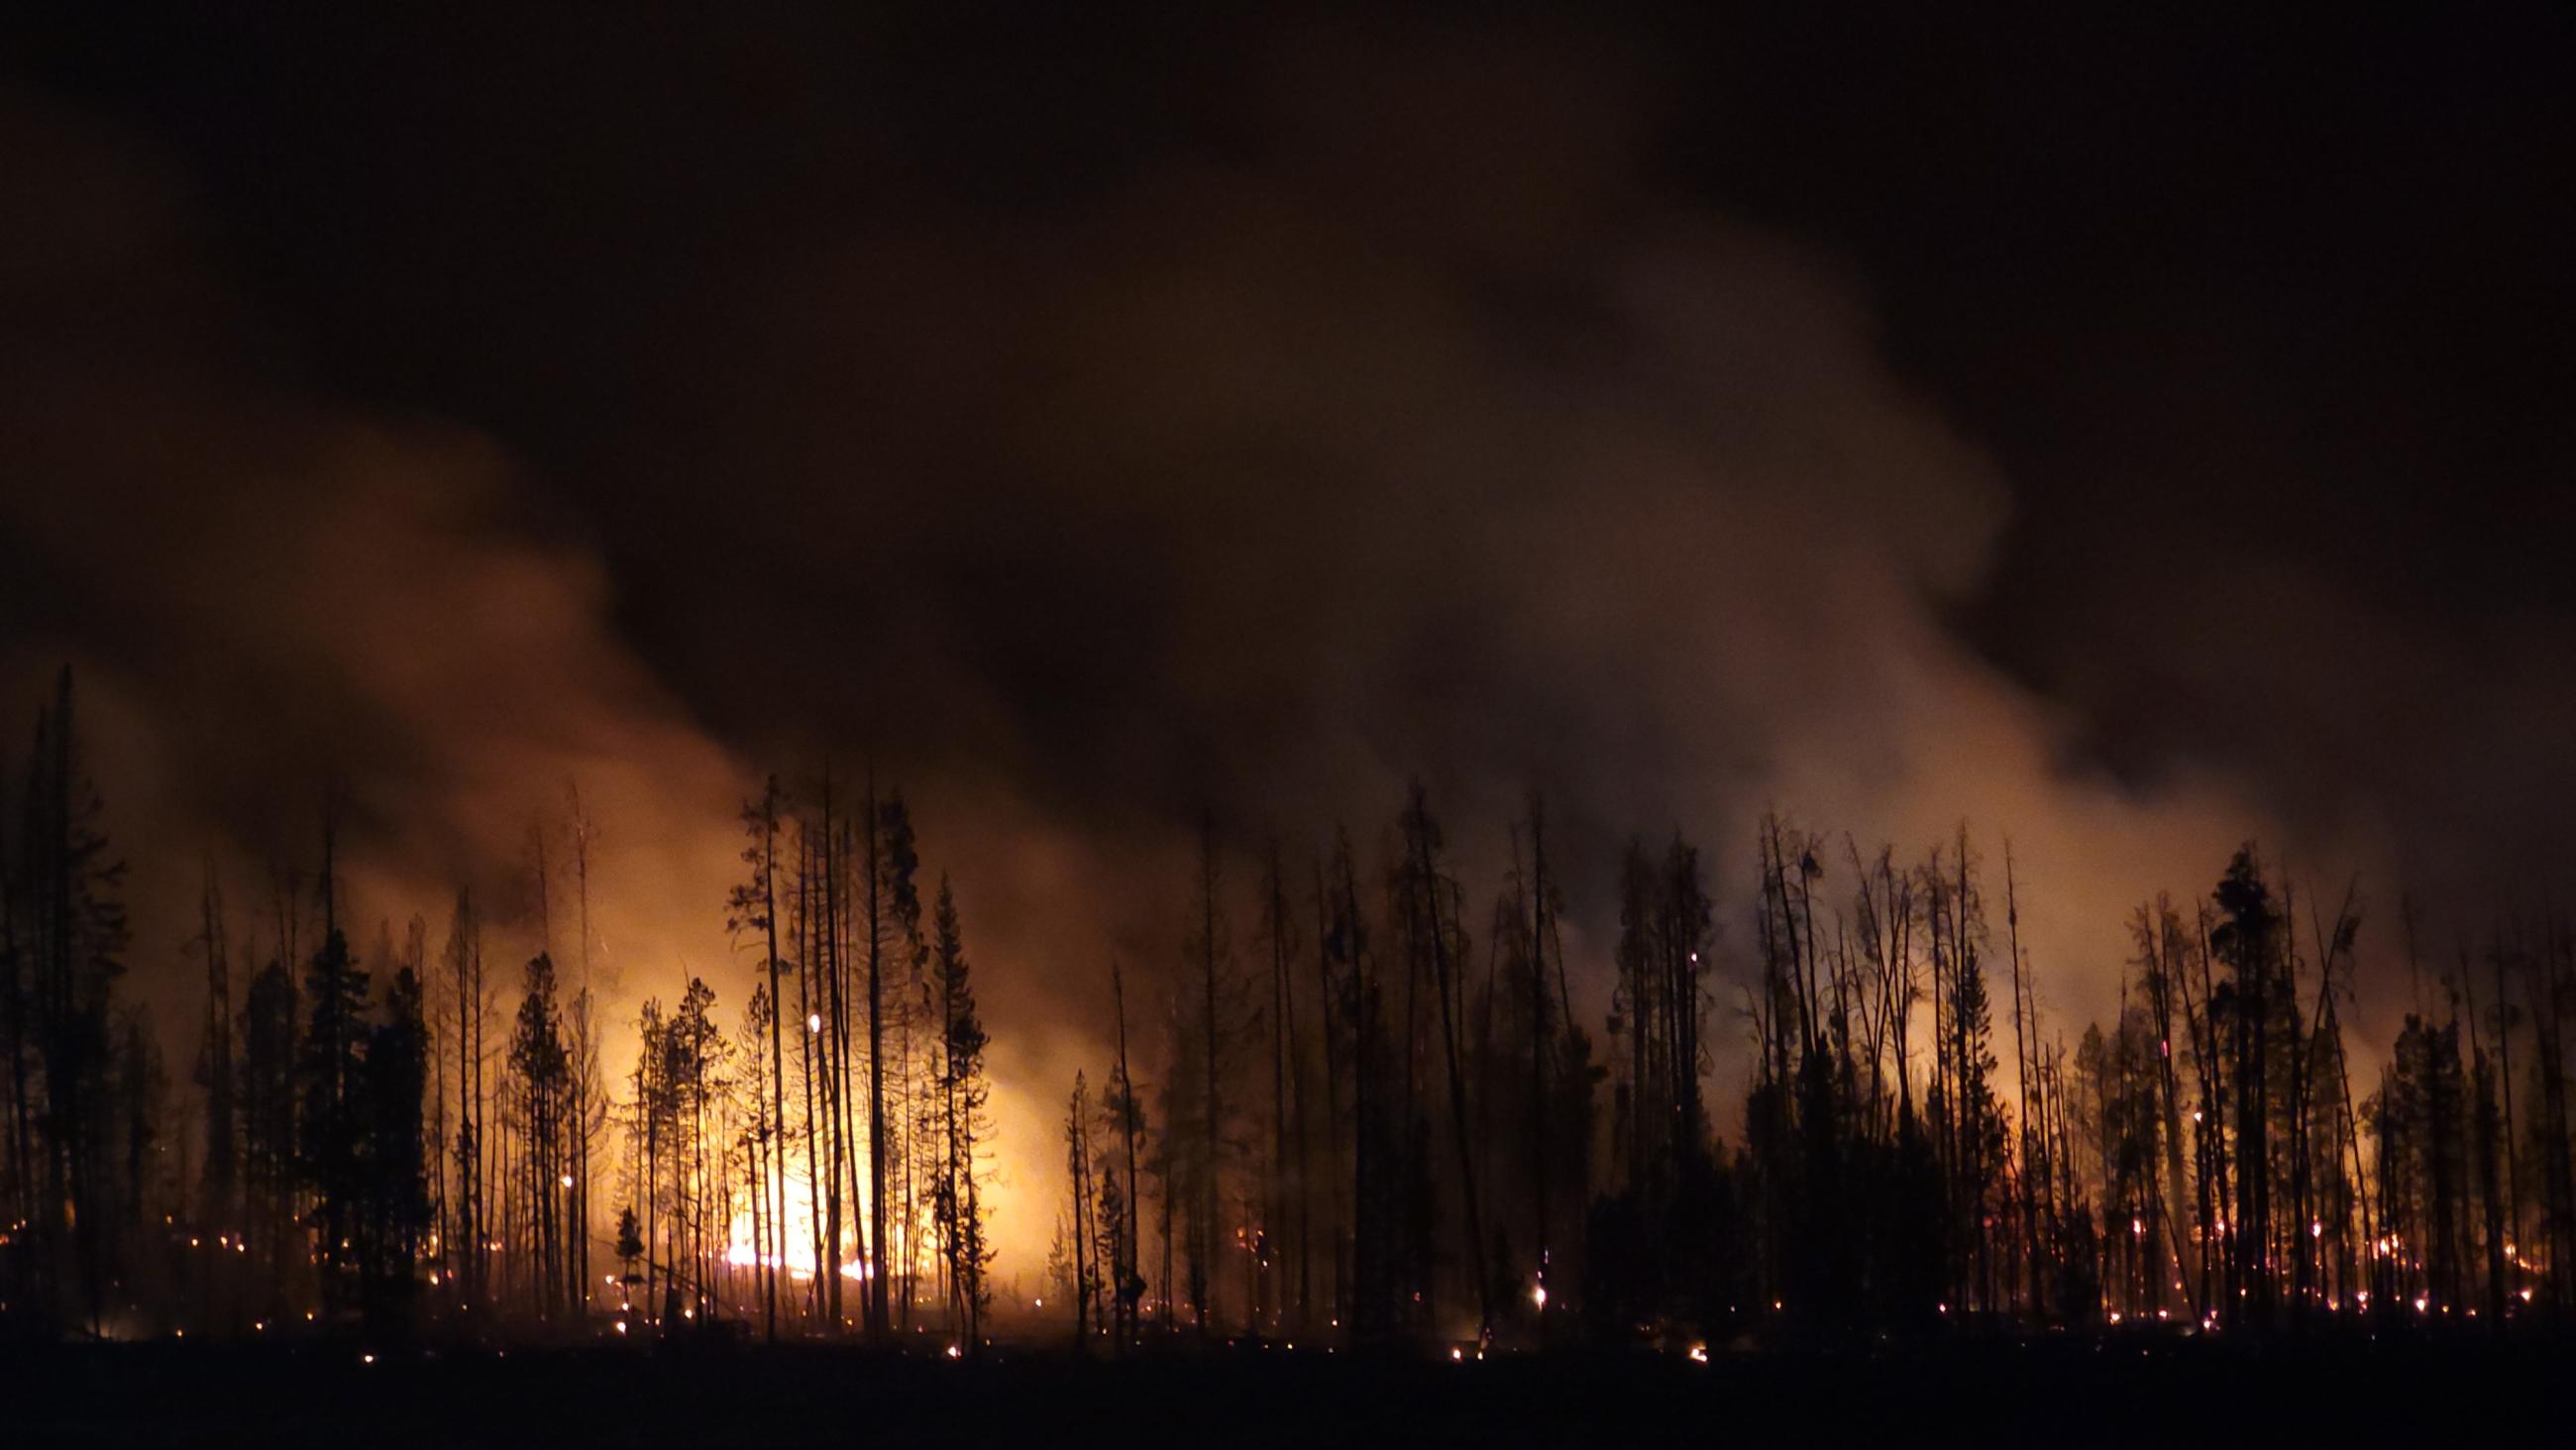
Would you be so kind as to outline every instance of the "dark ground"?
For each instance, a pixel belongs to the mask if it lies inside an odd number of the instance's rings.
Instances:
[[[2576,1347],[2563,1343],[2340,1344],[2254,1351],[2208,1343],[2065,1340],[1853,1354],[1722,1354],[1705,1366],[1666,1356],[1495,1357],[1483,1362],[1371,1363],[1307,1353],[1233,1351],[1114,1364],[1005,1349],[983,1363],[873,1355],[856,1349],[400,1351],[321,1343],[247,1347],[171,1344],[0,1350],[0,1446],[632,1446],[1037,1446],[1111,1443],[1138,1447],[1527,1445],[2092,1444],[2339,1446],[2565,1443],[2576,1415]]]

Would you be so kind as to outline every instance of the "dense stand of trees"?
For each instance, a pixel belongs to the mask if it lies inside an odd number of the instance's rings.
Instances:
[[[588,885],[599,834],[574,794],[536,829],[505,920],[460,889],[444,921],[377,922],[364,952],[336,859],[336,800],[321,802],[310,863],[253,881],[208,862],[183,954],[204,995],[182,1010],[197,1056],[177,1092],[147,1003],[125,983],[135,944],[67,673],[41,710],[0,821],[0,1327],[43,1335],[264,1334],[351,1323],[382,1333],[831,1335],[979,1349],[999,1324],[1060,1323],[1104,1350],[1247,1335],[1364,1346],[2028,1331],[2150,1322],[2243,1334],[2323,1333],[2354,1325],[2499,1331],[2576,1312],[2576,1164],[2571,1162],[2565,1023],[2576,1007],[2576,931],[2556,912],[2506,916],[2436,946],[2411,906],[2370,937],[2359,891],[2303,892],[2247,845],[2203,892],[2145,900],[2130,917],[2114,1015],[2076,1031],[2046,1011],[2023,938],[2020,871],[1965,829],[1912,856],[1761,820],[1730,869],[1682,834],[1630,841],[1614,863],[1615,930],[1570,963],[1561,847],[1535,797],[1502,843],[1500,879],[1470,887],[1428,794],[1417,786],[1372,837],[1231,853],[1211,819],[1173,913],[1178,961],[1141,994],[1119,963],[1100,964],[1106,1059],[1074,1076],[1059,1127],[997,1123],[964,907],[944,872],[930,889],[901,793],[769,780],[743,810],[743,875],[720,901],[753,984],[737,1006],[694,975],[640,1001],[609,1076]],[[1061,1142],[1066,1189],[1040,1288],[1003,1278],[991,1230],[994,1145],[1003,1131]],[[2368,970],[2370,1001],[2406,1006],[2391,1042],[2348,1040]]]
[[[926,939],[913,831],[903,798],[869,788],[853,813],[826,780],[808,809],[773,781],[746,809],[746,879],[723,901],[742,947],[759,955],[758,985],[731,1022],[702,977],[641,1003],[622,1082],[603,1071],[604,1021],[590,984],[595,945],[589,888],[596,829],[577,796],[531,832],[524,896],[506,929],[491,925],[473,891],[457,892],[435,955],[429,922],[379,923],[371,953],[356,949],[335,854],[335,800],[322,803],[313,867],[272,870],[254,910],[243,912],[210,861],[186,951],[205,985],[192,1099],[179,1120],[147,1003],[119,991],[131,951],[120,862],[80,749],[69,674],[41,713],[0,845],[0,1327],[26,1334],[285,1333],[305,1325],[365,1324],[380,1332],[620,1333],[748,1320],[768,1334],[938,1329],[974,1346],[992,1298],[990,1081],[961,908],[944,878]],[[554,894],[569,884],[580,943],[559,958]]]
[[[1529,803],[1480,943],[1429,801],[1416,788],[1366,866],[1343,831],[1298,874],[1275,845],[1259,861],[1255,948],[1232,950],[1224,866],[1209,832],[1187,901],[1182,965],[1148,1123],[1128,1071],[1124,982],[1111,979],[1121,1055],[1100,1098],[1078,1079],[1065,1131],[1073,1196],[1061,1213],[1049,1282],[1078,1333],[1128,1346],[1153,1327],[1355,1342],[1469,1342],[2028,1331],[2145,1322],[2256,1334],[2546,1321],[2576,1308],[2576,1190],[2571,1190],[2563,1024],[2576,1003],[2576,939],[2557,917],[2505,924],[2442,964],[2418,963],[2412,912],[2400,913],[2415,1008],[2374,1070],[2347,1060],[2363,916],[2356,891],[2324,914],[2245,846],[2196,905],[2157,896],[2132,916],[2116,1018],[2075,1034],[2044,1011],[2021,930],[2021,884],[2008,848],[1999,870],[1967,828],[1910,860],[1765,819],[1751,837],[1737,911],[1751,938],[1719,971],[1720,886],[1691,840],[1632,841],[1619,860],[1609,1008],[1595,1037],[1567,983],[1559,883],[1542,803]],[[1718,1133],[1715,1033],[1740,1032],[1747,1077],[1732,1139]]]

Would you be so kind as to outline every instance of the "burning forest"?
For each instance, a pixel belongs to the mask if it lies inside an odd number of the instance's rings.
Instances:
[[[533,1342],[707,1335],[933,1345],[960,1358],[1004,1340],[1115,1355],[1165,1341],[1489,1353],[1585,1344],[1709,1346],[2169,1328],[2180,1334],[2332,1336],[2540,1332],[2576,1308],[2564,1030],[2576,992],[2576,930],[2547,910],[2507,916],[2428,962],[2411,906],[2392,911],[2409,1006],[2392,1041],[2354,1036],[2367,913],[2355,887],[2323,894],[2238,848],[2206,891],[2154,893],[2130,913],[2115,1016],[2078,1024],[2042,1008],[2022,930],[2019,864],[1963,827],[1910,857],[1763,817],[1737,894],[1753,924],[1744,974],[1719,970],[1721,879],[1687,837],[1633,838],[1619,851],[1606,1013],[1576,1005],[1560,881],[1602,868],[1567,860],[1535,795],[1511,828],[1504,876],[1471,887],[1421,786],[1359,848],[1347,823],[1293,858],[1279,840],[1245,860],[1207,822],[1183,899],[1180,968],[1150,997],[1099,963],[1115,1049],[1062,1084],[1061,1113],[1004,1123],[995,1110],[965,914],[899,790],[819,774],[810,798],[770,780],[741,810],[741,879],[706,907],[751,957],[749,992],[729,1003],[699,975],[614,1015],[591,988],[596,827],[577,794],[530,838],[534,922],[489,923],[463,888],[441,920],[365,921],[335,862],[336,803],[325,795],[311,862],[246,892],[208,864],[186,953],[202,974],[185,1076],[173,1080],[153,1007],[122,986],[132,942],[123,876],[65,672],[16,775],[0,1022],[7,1072],[8,1322],[23,1335],[121,1338],[365,1335]],[[1016,1133],[1060,1148],[1063,1171],[1044,1259],[1009,1264],[992,1234],[996,1141]],[[1743,1037],[1746,1075],[1715,1079],[1711,1036]]]
[[[2281,27],[2259,16],[1913,15],[1844,6],[1006,6],[522,7],[464,3],[427,13],[35,4],[0,18],[0,1435],[0,1440],[724,1444],[852,1433],[1133,1443],[1165,1419],[1245,1439],[1632,1440],[1673,1419],[1812,1440],[1888,1421],[1981,1440],[2391,1438],[2529,1410],[2576,1330],[2576,891],[2576,593],[2564,568],[2571,26],[2549,6]]]

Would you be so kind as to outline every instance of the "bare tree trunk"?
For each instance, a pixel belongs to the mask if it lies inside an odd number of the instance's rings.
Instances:
[[[1275,835],[1270,843],[1266,884],[1269,903],[1270,966],[1273,1088],[1271,1162],[1260,1249],[1276,1252],[1278,1238],[1284,1238],[1288,1215],[1284,1198],[1288,1176],[1289,1107],[1287,1095],[1288,1061],[1292,1045],[1287,964],[1286,907],[1280,848]],[[1280,1317],[1278,1305],[1269,1305],[1274,1325]],[[1266,1268],[1269,1254],[1257,1254]]]
[[[1129,1070],[1126,1023],[1123,1001],[1123,977],[1116,961],[1112,961],[1113,1004],[1116,1020],[1122,1151],[1127,1171],[1127,1195],[1121,1210],[1125,1217],[1122,1238],[1128,1262],[1113,1269],[1122,1279],[1114,1289],[1119,1310],[1116,1347],[1122,1352],[1137,1330],[1135,1303],[1131,1302],[1124,1277],[1134,1273],[1138,1244],[1138,1217],[1137,1131],[1134,1083]]]
[[[1468,1239],[1465,1260],[1474,1279],[1479,1310],[1479,1340],[1491,1340],[1493,1324],[1492,1285],[1485,1268],[1483,1232],[1458,1035],[1456,998],[1458,989],[1450,960],[1435,849],[1423,788],[1415,784],[1410,822],[1423,917],[1441,1010],[1441,1024],[1453,1128],[1461,1178]]]
[[[773,1172],[778,1178],[777,1202],[783,1209],[786,1189],[783,1164],[784,1148],[783,1046],[780,1019],[784,1012],[780,989],[776,894],[775,890],[778,788],[774,776],[766,782],[760,816],[761,839],[759,868],[762,897],[766,968],[772,1008],[770,1019],[772,1123],[781,1140],[772,1156]],[[776,1341],[778,1304],[777,1265],[767,1265],[763,1276],[765,1335],[772,1343]]]
[[[888,1304],[891,1274],[888,1265],[888,1183],[882,977],[884,891],[879,856],[881,834],[874,774],[871,767],[865,800],[867,844],[864,860],[867,874],[867,1016],[869,1111],[870,1241],[868,1247],[869,1278],[865,1281],[868,1331],[871,1340],[882,1345],[892,1336]]]
[[[1548,1339],[1549,1272],[1551,1265],[1550,1178],[1550,1120],[1548,1097],[1548,1065],[1554,1046],[1546,963],[1550,931],[1544,807],[1534,790],[1528,802],[1532,856],[1528,1001],[1530,1066],[1527,1132],[1530,1136],[1531,1194],[1535,1222],[1533,1302],[1542,1344]]]
[[[2045,1321],[2047,1311],[2041,1301],[2040,1286],[2043,1280],[2041,1238],[2038,1230],[2032,1181],[2035,1139],[2032,1131],[2029,1081],[2033,1068],[2025,1043],[2024,1022],[2023,960],[2018,941],[2017,879],[2009,837],[2004,844],[2006,869],[2008,952],[2010,957],[2017,1100],[2017,1134],[2020,1152],[2021,1230],[2028,1269],[2028,1305],[2034,1325]]]
[[[807,831],[801,822],[798,830],[797,939],[799,994],[798,1031],[804,1116],[803,1129],[807,1175],[809,1258],[813,1270],[808,1282],[808,1323],[821,1318],[827,1269],[824,1263],[823,1216],[818,1198],[822,1183],[816,1134],[819,1018],[813,998],[818,933],[814,916],[816,872]]]
[[[1193,1237],[1200,1243],[1194,1255],[1196,1274],[1206,1285],[1194,1302],[1195,1329],[1202,1340],[1207,1336],[1216,1270],[1212,1261],[1218,1239],[1220,1138],[1218,1078],[1217,985],[1218,942],[1215,935],[1218,885],[1212,813],[1203,819],[1200,868],[1203,1061],[1203,1144],[1205,1160]]]
[[[2500,943],[2491,943],[2490,956],[2494,974],[2505,1174],[2508,1258],[2516,1257],[2523,1242],[2518,1148],[2515,1139],[2515,1117],[2511,1047],[2512,1031],[2510,999],[2505,988],[2504,955]]]

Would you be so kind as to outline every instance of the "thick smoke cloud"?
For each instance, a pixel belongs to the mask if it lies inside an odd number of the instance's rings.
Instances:
[[[209,271],[172,177],[104,128],[22,104],[5,115],[18,229],[0,266],[0,304],[8,318],[0,434],[20,481],[6,492],[10,697],[31,713],[61,663],[77,667],[83,743],[132,875],[137,981],[186,1063],[201,999],[182,951],[209,864],[244,918],[264,913],[278,874],[313,870],[327,791],[343,791],[344,860],[365,946],[377,920],[427,913],[437,942],[454,889],[472,885],[510,929],[494,943],[504,963],[539,949],[531,829],[563,818],[574,785],[605,833],[597,876],[599,985],[629,1000],[725,961],[717,894],[735,862],[725,827],[743,786],[739,762],[696,727],[608,623],[609,583],[597,555],[542,538],[513,496],[526,481],[499,443],[453,421],[369,415],[319,402],[265,354],[257,324]],[[569,900],[557,902],[560,954],[578,943]]]
[[[349,871],[366,916],[441,915],[456,883],[483,889],[524,951],[537,945],[527,834],[576,781],[601,830],[595,946],[615,1015],[701,971],[737,1006],[750,975],[721,932],[740,798],[772,767],[809,793],[822,760],[906,785],[932,867],[953,872],[991,1011],[1003,1141],[1005,1271],[1034,1272],[1048,1231],[1056,1108],[1078,1065],[1100,1074],[1109,958],[1157,978],[1176,955],[1193,831],[1213,810],[1241,886],[1273,832],[1299,857],[1344,820],[1366,848],[1419,774],[1445,814],[1473,895],[1495,887],[1525,790],[1546,791],[1572,858],[1577,967],[1600,1000],[1618,844],[1680,829],[1709,845],[1739,967],[1749,842],[1760,811],[1918,851],[1972,819],[1997,892],[2008,832],[2042,1001],[2070,1025],[2112,1008],[2127,907],[2160,887],[2200,890],[2241,838],[2283,835],[2270,798],[2191,758],[2137,789],[2087,764],[2092,719],[2009,678],[1959,635],[2014,520],[2016,483],[1891,368],[1868,284],[1828,248],[1730,217],[1658,186],[1639,160],[1667,93],[1643,59],[1581,38],[1325,37],[1242,67],[1230,147],[1173,152],[1003,201],[943,192],[820,117],[811,165],[726,212],[694,154],[673,157],[690,255],[649,287],[596,235],[613,286],[566,301],[469,247],[450,276],[419,236],[384,251],[382,321],[417,345],[428,296],[457,302],[431,373],[488,346],[484,387],[428,401],[350,382],[345,331],[300,326],[295,290],[236,262],[171,150],[70,105],[22,98],[6,114],[13,228],[0,247],[0,442],[18,479],[6,491],[9,698],[32,701],[53,661],[79,664],[113,825],[139,869],[137,963],[175,1037],[197,1009],[177,947],[208,849],[255,895],[265,862],[309,863],[323,781],[347,784]],[[2382,824],[2302,816],[2287,844],[2303,872],[2386,867]],[[433,178],[421,226],[442,244],[508,221],[443,212]],[[622,218],[626,169],[566,179]],[[460,294],[500,267],[506,306]],[[795,194],[836,160],[862,178]],[[754,140],[790,123],[754,107]],[[633,255],[678,245],[646,228]]]

